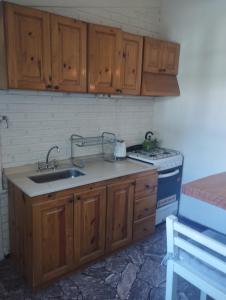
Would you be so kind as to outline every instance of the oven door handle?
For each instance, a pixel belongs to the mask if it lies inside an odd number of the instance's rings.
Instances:
[[[171,177],[176,175],[179,174],[180,170],[178,169],[177,169],[174,171],[169,173],[163,174],[158,175],[158,177],[159,179]]]

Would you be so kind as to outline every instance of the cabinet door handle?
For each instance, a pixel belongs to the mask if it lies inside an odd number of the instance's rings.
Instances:
[[[47,89],[49,89],[53,87],[49,84],[47,85],[46,86]]]
[[[122,90],[120,89],[116,89],[117,94],[118,93],[122,93]]]
[[[54,86],[55,89],[59,89],[59,86],[55,85],[57,86]]]

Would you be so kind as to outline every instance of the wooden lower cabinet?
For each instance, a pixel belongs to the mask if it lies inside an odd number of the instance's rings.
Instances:
[[[134,205],[133,232],[133,241],[137,241],[142,239],[148,236],[154,232],[155,228],[156,206],[157,182],[157,174],[153,173],[148,176],[141,176],[136,180],[135,199]]]
[[[156,195],[154,194],[152,195],[135,201],[134,206],[134,221],[144,218],[153,214],[155,214],[156,208]]]
[[[107,221],[106,240],[106,247],[107,251],[112,251],[124,246],[132,241],[132,233],[133,211],[134,195],[134,191],[135,181],[121,181],[123,182],[112,184],[107,187],[108,191]]]
[[[136,241],[143,239],[153,233],[155,229],[155,214],[152,214],[154,215],[149,216],[135,222],[134,221],[133,230],[133,240]]]
[[[102,187],[89,191],[82,192],[80,193],[76,193],[75,197],[74,214],[74,242],[75,264],[80,265],[88,262],[95,259],[104,254],[105,248],[105,231],[106,209],[106,187]]]
[[[57,278],[80,267],[85,264],[127,245],[134,241],[144,238],[153,232],[155,228],[155,214],[157,183],[156,170],[121,177],[71,189],[35,197],[28,197],[17,187],[9,181],[9,216],[11,252],[18,271],[23,275],[32,288],[37,288],[45,285]]]
[[[33,233],[33,274],[35,286],[46,282],[70,271],[73,267],[73,195],[69,195],[55,200],[32,205]]]

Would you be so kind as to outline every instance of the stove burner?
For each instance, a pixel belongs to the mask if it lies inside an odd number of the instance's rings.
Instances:
[[[147,158],[145,159],[155,160],[162,159],[174,156],[178,154],[179,154],[179,152],[175,150],[168,149],[162,148],[157,148],[150,151],[145,151],[142,149],[136,149],[129,152],[128,154],[132,154],[136,154],[136,158],[138,159],[142,157]],[[131,155],[127,155],[129,156]]]
[[[157,166],[158,172],[172,169],[183,165],[183,155],[178,151],[166,148],[156,148],[150,151],[144,151],[142,147],[142,145],[140,145],[138,149],[138,146],[132,146],[128,148],[127,156],[132,159],[140,161]]]
[[[168,151],[164,151],[163,154],[167,154],[166,155],[171,153]]]

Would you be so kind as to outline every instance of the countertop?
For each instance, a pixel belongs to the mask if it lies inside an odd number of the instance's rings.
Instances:
[[[182,188],[182,192],[187,195],[200,200],[204,201],[221,208],[226,209],[226,172],[225,172],[209,176],[183,185]]]
[[[105,161],[100,157],[91,157],[84,159],[85,167],[81,169],[74,167],[69,160],[59,161],[59,168],[55,172],[63,170],[69,168],[74,168],[78,169],[86,174],[80,177],[64,179],[59,180],[46,183],[36,183],[27,177],[48,173],[53,171],[37,171],[37,165],[29,165],[5,169],[5,176],[28,196],[31,197],[39,196],[45,194],[63,190],[81,186],[93,183],[128,175],[156,169],[155,166],[129,159],[121,161],[111,162]]]

